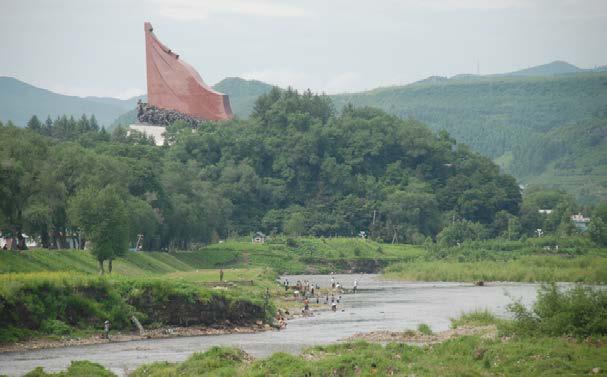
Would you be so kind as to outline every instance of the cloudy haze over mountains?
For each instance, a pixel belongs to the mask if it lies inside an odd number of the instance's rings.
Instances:
[[[600,0],[575,1],[565,0],[482,0],[330,1],[211,0],[82,1],[0,0],[0,47],[11,59],[0,59],[0,76],[11,76],[35,85],[65,94],[85,96],[93,95],[126,98],[145,92],[145,78],[143,21],[152,21],[160,39],[196,68],[208,83],[213,84],[228,76],[237,76],[276,84],[332,93],[363,90],[379,86],[409,83],[433,75],[449,76],[460,73],[476,73],[487,74],[513,71],[555,60],[564,60],[583,68],[607,64],[607,51],[604,47],[604,38],[607,33],[607,2]]]

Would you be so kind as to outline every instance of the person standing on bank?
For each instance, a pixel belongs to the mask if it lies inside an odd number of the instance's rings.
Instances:
[[[106,320],[104,323],[104,338],[110,340],[109,331],[110,333],[111,324],[109,320]]]
[[[220,282],[223,282],[224,274],[223,268],[222,270],[221,268],[219,273],[220,277]]]

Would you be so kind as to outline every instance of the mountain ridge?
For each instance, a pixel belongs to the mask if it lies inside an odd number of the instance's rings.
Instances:
[[[126,100],[122,100],[109,97],[84,97],[72,96],[56,93],[47,89],[37,87],[12,77],[0,76],[0,121],[4,122],[11,121],[22,128],[33,115],[37,115],[42,120],[48,116],[54,118],[63,115],[79,117],[83,114],[90,115],[94,114],[100,124],[108,127],[119,116],[130,108],[132,102],[136,101],[136,97]]]

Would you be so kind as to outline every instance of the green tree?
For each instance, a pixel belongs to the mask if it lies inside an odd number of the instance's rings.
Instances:
[[[465,220],[454,222],[443,229],[437,236],[437,243],[448,246],[454,246],[466,241],[481,240],[487,238],[487,231],[483,225]]]
[[[26,126],[29,129],[35,132],[40,132],[42,129],[42,125],[37,116],[35,114],[28,122]]]
[[[590,224],[588,229],[591,239],[598,244],[603,246],[607,246],[607,223],[597,216],[591,220]]]
[[[303,212],[292,212],[287,218],[284,224],[283,223],[283,228],[286,233],[290,235],[298,236],[304,234],[306,230],[306,218]]]
[[[91,251],[98,261],[100,273],[104,274],[104,261],[108,259],[108,272],[112,273],[112,261],[117,257],[124,255],[128,249],[129,237],[128,217],[125,202],[117,189],[109,186],[99,191],[93,188],[86,188],[81,190],[70,200],[68,212],[71,224],[79,227],[92,244]]]

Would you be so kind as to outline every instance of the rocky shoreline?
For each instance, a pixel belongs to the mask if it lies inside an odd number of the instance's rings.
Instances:
[[[55,338],[40,338],[8,344],[0,344],[0,353],[20,352],[33,350],[97,344],[135,341],[149,339],[158,339],[182,337],[221,335],[239,333],[246,334],[272,330],[274,328],[268,324],[258,322],[254,324],[239,326],[225,325],[227,326],[215,326],[163,327],[155,329],[146,330],[143,335],[136,332],[110,332],[110,340],[104,338],[101,333],[88,337],[74,338],[64,337],[59,339]]]
[[[441,343],[453,338],[461,336],[478,335],[484,338],[493,339],[497,338],[497,329],[495,325],[490,325],[486,326],[463,326],[431,334],[424,334],[418,331],[407,330],[402,332],[382,331],[376,331],[365,333],[361,333],[339,340],[345,342],[352,342],[362,340],[373,343],[386,343],[393,342],[414,344],[423,345],[428,345]]]

